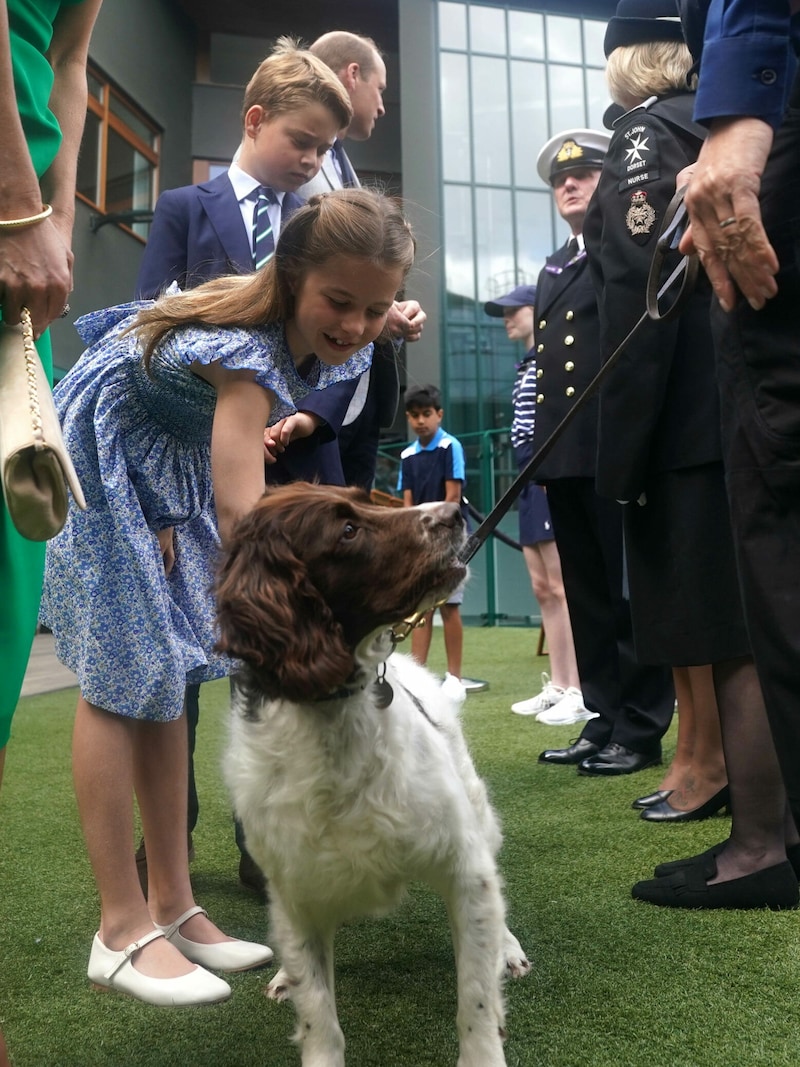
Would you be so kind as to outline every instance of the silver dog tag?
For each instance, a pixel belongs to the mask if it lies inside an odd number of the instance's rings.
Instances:
[[[384,673],[377,677],[373,685],[373,698],[376,706],[380,709],[384,709],[390,706],[394,697],[394,693],[391,684],[387,681]]]

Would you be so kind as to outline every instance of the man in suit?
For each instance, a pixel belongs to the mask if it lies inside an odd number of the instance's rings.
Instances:
[[[359,186],[360,182],[343,146],[343,139],[362,141],[371,137],[376,121],[385,114],[383,96],[386,86],[386,66],[374,41],[345,31],[332,31],[317,39],[308,49],[331,68],[348,94],[353,113],[349,124],[340,130],[334,143],[326,154],[317,175],[297,191],[304,198],[334,189]],[[358,381],[353,398],[341,413],[342,425],[337,436],[345,483],[370,489],[374,480],[380,429],[391,425],[396,413],[399,397],[399,375],[395,345],[376,342],[372,366]],[[393,339],[410,342],[419,340],[426,316],[417,301],[396,301],[386,322]]]
[[[597,439],[597,405],[593,400],[581,411],[539,469],[537,477],[546,487],[570,614],[584,705],[598,716],[587,722],[578,740],[565,749],[545,750],[538,759],[542,763],[576,765],[580,774],[600,777],[632,773],[661,762],[661,739],[670,723],[675,698],[668,668],[641,666],[635,661],[629,603],[625,596],[621,504],[600,498],[595,491]],[[542,149],[536,164],[541,178],[551,185],[557,209],[571,229],[571,238],[547,260],[538,280],[534,334],[538,386],[534,444],[543,442],[568,412],[600,368],[599,315],[582,236],[584,218],[598,181],[610,134],[600,131],[581,129],[556,134]]]

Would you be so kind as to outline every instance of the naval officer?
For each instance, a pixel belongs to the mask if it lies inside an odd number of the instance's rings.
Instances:
[[[567,748],[542,751],[540,763],[576,765],[580,774],[598,776],[628,774],[661,763],[661,739],[671,720],[675,700],[669,670],[661,666],[639,666],[634,655],[630,610],[625,590],[621,504],[600,498],[595,491],[597,440],[597,405],[593,399],[578,415],[537,472],[537,479],[546,485],[568,601],[584,704],[598,716],[586,722],[579,738]],[[608,132],[577,128],[557,134],[542,147],[536,164],[540,177],[552,187],[556,208],[572,232],[567,242],[548,258],[538,278],[534,336],[537,364],[537,417],[534,441],[541,445],[575,403],[600,368],[599,315],[582,236],[584,218],[598,181],[610,138]]]

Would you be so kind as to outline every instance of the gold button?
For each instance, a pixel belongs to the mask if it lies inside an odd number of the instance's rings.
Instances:
[[[566,313],[566,320],[568,321],[572,321],[574,317],[574,314],[572,310],[571,310]]]
[[[544,349],[544,344],[540,343],[537,347],[537,353],[541,353]]]
[[[574,366],[575,366],[573,361],[567,361],[565,364],[565,369],[567,372],[571,372],[574,370]]]
[[[539,329],[543,329],[545,328],[547,324],[545,319],[541,319],[539,322],[538,327]]]
[[[574,337],[571,335],[567,335],[564,340],[564,344],[568,346],[571,346],[574,342]]]
[[[541,403],[545,400],[544,394],[538,394],[536,400],[537,403]]]
[[[540,379],[543,375],[543,369],[539,368],[538,367],[536,374],[537,379]]]
[[[566,395],[567,397],[571,397],[575,394],[575,389],[571,386],[566,389]]]

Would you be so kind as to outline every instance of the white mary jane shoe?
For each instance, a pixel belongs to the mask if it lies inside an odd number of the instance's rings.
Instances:
[[[273,959],[274,953],[268,946],[241,940],[205,944],[189,940],[180,933],[180,927],[190,918],[198,914],[208,915],[204,908],[195,906],[186,911],[170,924],[163,926],[155,924],[171,944],[177,948],[187,959],[211,970],[230,972],[244,971],[264,966]]]
[[[123,992],[143,1002],[160,1006],[184,1006],[210,1004],[226,1000],[231,996],[231,988],[225,981],[199,967],[184,975],[172,978],[157,978],[148,976],[134,968],[133,955],[151,941],[164,935],[160,929],[155,929],[120,951],[111,950],[104,945],[97,933],[94,938],[88,968],[88,977],[98,987]]]

